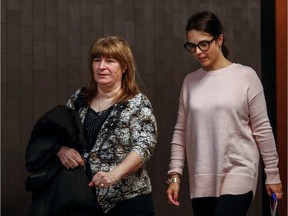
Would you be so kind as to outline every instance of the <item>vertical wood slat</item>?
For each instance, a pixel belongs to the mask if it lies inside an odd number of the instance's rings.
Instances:
[[[287,185],[287,169],[288,165],[287,156],[287,132],[288,134],[287,125],[287,63],[287,0],[276,0],[276,66],[277,100],[277,133],[276,135],[277,139],[277,143],[279,151],[279,166],[281,177],[284,195],[284,199],[280,203],[278,212],[280,216],[285,216],[288,214],[287,205],[288,196]]]
[[[7,194],[9,194],[9,183],[8,178],[2,178],[2,176],[8,176],[9,172],[8,171],[9,167],[8,158],[8,130],[7,126],[8,118],[8,105],[7,107],[8,101],[8,68],[7,63],[8,65],[7,57],[8,59],[7,52],[7,4],[6,0],[2,0],[1,3],[1,198],[2,196],[1,203],[1,214],[8,215],[9,208],[8,207],[9,200],[7,198]]]
[[[20,23],[21,25],[30,26],[32,25],[32,0],[21,0],[20,2],[19,0],[20,6]]]
[[[1,109],[1,126],[2,124],[1,131],[1,198],[2,196],[1,203],[1,215],[8,215],[9,209],[9,203],[10,201],[8,197],[9,191],[9,178],[8,180],[9,172],[9,157],[8,150],[9,146],[8,137],[8,128],[3,125],[7,125],[8,119],[8,114]],[[3,83],[1,86],[2,90],[2,95],[1,100],[2,104],[3,102],[7,104],[7,100],[3,98]],[[5,177],[2,176],[7,176]]]
[[[7,170],[5,170],[8,177],[6,180],[8,189],[7,191],[9,195],[6,208],[10,215],[19,215],[21,210],[21,198],[18,194],[22,192],[21,181],[12,181],[13,177],[17,177],[20,178],[18,170],[21,165],[21,152],[20,148],[21,144],[20,139],[20,95],[21,90],[20,87],[20,25],[19,6],[19,2],[15,1],[8,1],[7,5],[7,25],[7,91],[6,105],[7,107],[7,122],[3,122],[6,127],[7,125],[7,130],[5,135],[7,139],[7,148],[5,148],[7,156],[5,159],[7,164]],[[18,203],[20,208],[17,209],[12,207],[14,199]],[[8,121],[11,124],[7,124]]]
[[[21,203],[22,197],[18,195],[23,191],[23,182],[19,180],[21,180],[21,173],[18,169],[23,170],[23,156],[21,150],[21,143],[20,139],[21,137],[20,130],[21,132],[20,123],[21,118],[20,113],[20,103],[19,99],[8,99],[8,110],[7,121],[11,123],[8,126],[7,138],[9,143],[7,151],[8,159],[8,186],[9,190],[8,191],[9,195],[7,209],[8,207],[9,216],[16,215],[22,215],[22,201]],[[15,203],[17,203],[18,208],[15,208]]]

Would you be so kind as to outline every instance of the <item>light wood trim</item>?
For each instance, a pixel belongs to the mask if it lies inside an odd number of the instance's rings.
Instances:
[[[282,183],[283,187],[284,195],[284,199],[280,202],[278,210],[278,216],[287,216],[287,0],[276,0],[276,82],[277,86],[276,89],[277,111],[277,132],[276,136],[279,155],[279,166]]]

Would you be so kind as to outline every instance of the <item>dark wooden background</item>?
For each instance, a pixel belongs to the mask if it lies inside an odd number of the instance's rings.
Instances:
[[[77,0],[1,0],[1,212],[3,216],[19,216],[26,215],[31,201],[31,194],[25,191],[24,183],[28,173],[25,169],[24,153],[34,123],[40,116],[57,104],[63,104],[76,89],[87,83],[88,67],[87,63],[88,51],[91,44],[96,38],[106,35],[119,35],[123,37],[130,43],[136,59],[139,75],[145,87],[144,93],[149,97],[153,105],[158,124],[159,138],[155,154],[148,166],[152,181],[154,198],[156,210],[156,216],[183,215],[192,215],[188,191],[187,174],[186,169],[181,186],[180,208],[176,208],[169,206],[166,201],[166,189],[165,180],[168,167],[170,151],[170,144],[177,113],[179,92],[184,76],[199,67],[196,61],[184,50],[183,45],[185,41],[185,28],[187,20],[193,13],[204,10],[210,10],[218,15],[222,21],[225,29],[226,43],[231,53],[230,60],[252,66],[261,77],[261,0],[212,0]],[[251,216],[262,216],[262,177],[260,172],[259,187],[249,214]]]

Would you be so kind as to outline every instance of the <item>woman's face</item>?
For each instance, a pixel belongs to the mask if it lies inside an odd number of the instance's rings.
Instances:
[[[121,86],[122,82],[123,70],[120,64],[116,59],[104,57],[97,57],[93,59],[92,66],[95,82],[96,80],[98,87],[112,88],[117,86]]]
[[[213,36],[207,33],[201,31],[193,30],[192,30],[187,32],[187,41],[191,44],[196,45],[200,45],[195,47],[197,48],[196,49],[194,53],[192,53],[197,60],[201,63],[202,67],[206,70],[213,70],[215,67],[220,56],[222,52],[220,47],[223,39],[222,35],[217,38],[213,40]],[[201,47],[201,42],[208,43],[208,47],[209,47],[206,51],[200,50],[199,46]]]

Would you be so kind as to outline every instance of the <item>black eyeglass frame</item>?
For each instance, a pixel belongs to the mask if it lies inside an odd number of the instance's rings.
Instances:
[[[213,37],[210,41],[206,41],[206,40],[201,41],[197,44],[192,44],[194,43],[187,42],[183,45],[186,50],[190,53],[195,53],[196,51],[197,46],[202,52],[205,51],[207,51],[210,47],[211,42],[212,42],[217,39],[219,38],[217,37]],[[201,45],[202,44],[206,44],[207,46],[207,50],[206,48],[204,49],[200,47]],[[193,47],[194,49],[194,51],[190,51],[192,50],[188,48],[191,47],[189,48]]]

